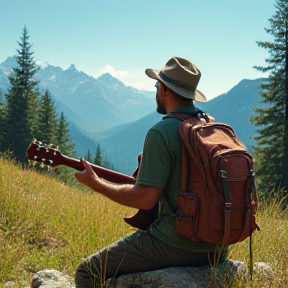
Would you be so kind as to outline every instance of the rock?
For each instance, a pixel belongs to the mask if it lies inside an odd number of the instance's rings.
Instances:
[[[73,279],[69,276],[62,273],[56,270],[50,269],[46,269],[38,272],[34,274],[32,280],[31,284],[31,288],[75,288],[75,285]]]
[[[173,267],[152,271],[123,275],[112,281],[108,279],[104,288],[137,288],[208,288],[221,288],[233,283],[234,281],[239,283],[239,280],[244,283],[249,281],[249,272],[244,262],[228,260],[216,269],[208,267]],[[33,275],[31,286],[31,288],[76,288],[72,278],[55,270],[42,270]],[[261,282],[268,284],[273,278],[273,270],[269,265],[263,262],[254,263],[254,281],[258,283]]]
[[[18,287],[17,288],[19,287],[19,282],[17,285],[17,283],[13,281],[9,281],[5,283],[2,288],[14,288]],[[30,288],[29,282],[28,284],[25,280],[25,282],[20,283],[20,287],[25,288]]]
[[[5,283],[3,287],[7,288],[5,287],[11,287],[15,286],[16,282],[10,281],[9,281]]]
[[[249,271],[244,262],[228,260],[216,269],[208,267],[172,267],[159,270],[139,273],[134,273],[120,276],[112,282],[108,280],[106,284],[105,288],[111,287],[116,288],[171,288],[218,288],[226,287],[234,282],[236,283],[240,281],[243,283],[249,282]],[[260,282],[268,284],[273,278],[273,272],[271,267],[267,264],[263,262],[254,263],[254,281],[258,283]]]

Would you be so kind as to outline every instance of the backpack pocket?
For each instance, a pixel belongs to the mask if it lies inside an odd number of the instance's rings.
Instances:
[[[191,238],[193,238],[197,232],[198,217],[199,209],[199,200],[197,194],[189,192],[180,192],[177,199],[176,206],[176,229],[178,234],[184,237]]]
[[[219,231],[223,235],[229,235],[226,240],[229,244],[238,242],[245,230],[245,238],[250,235],[250,220],[249,209],[250,211],[249,203],[251,202],[249,190],[249,172],[252,166],[250,159],[244,151],[228,151],[217,154],[217,157],[213,157],[212,162],[214,174],[214,179],[217,189],[218,198],[219,202],[218,208],[214,212],[212,216],[214,220],[218,218],[217,224],[213,225],[215,232]],[[230,226],[226,226],[228,222]]]

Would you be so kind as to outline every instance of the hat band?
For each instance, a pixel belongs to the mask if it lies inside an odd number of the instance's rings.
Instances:
[[[174,84],[180,87],[190,91],[194,91],[197,89],[193,89],[190,85],[188,85],[185,83],[172,79],[164,74],[164,73],[160,71],[158,76],[160,76],[164,81],[169,83]]]

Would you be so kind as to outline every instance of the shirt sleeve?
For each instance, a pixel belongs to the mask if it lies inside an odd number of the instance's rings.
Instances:
[[[152,128],[148,132],[145,139],[140,167],[136,182],[139,184],[157,187],[165,188],[168,179],[170,174],[171,160],[168,149],[167,144],[161,132]]]

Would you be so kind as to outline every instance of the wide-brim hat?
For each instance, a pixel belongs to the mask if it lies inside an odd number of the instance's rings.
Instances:
[[[197,66],[185,59],[178,57],[172,57],[161,70],[146,69],[145,72],[148,77],[158,80],[162,82],[172,90],[178,94],[186,98],[191,99],[195,101],[202,102],[207,102],[206,98],[203,93],[196,89],[200,79],[201,73]]]

